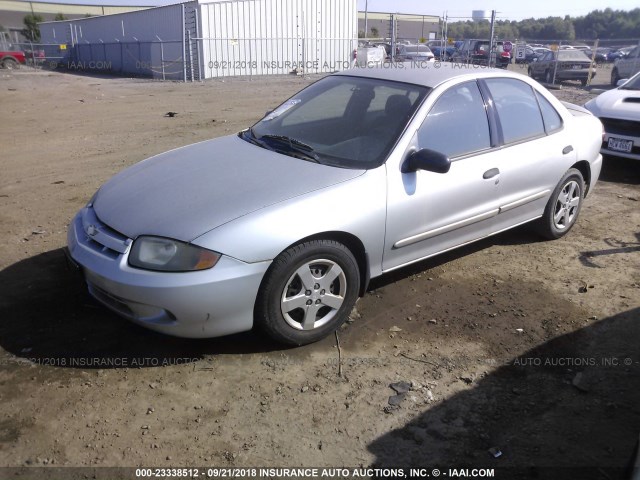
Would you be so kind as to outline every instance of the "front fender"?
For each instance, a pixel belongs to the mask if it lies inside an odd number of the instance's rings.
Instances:
[[[370,260],[370,276],[377,276],[381,271],[381,262],[384,242],[386,215],[386,167],[381,166],[351,180],[303,195],[260,210],[236,219],[214,229],[195,239],[192,243],[250,263],[272,260],[289,246],[304,238],[316,235],[323,232],[345,232],[353,235],[360,239]]]

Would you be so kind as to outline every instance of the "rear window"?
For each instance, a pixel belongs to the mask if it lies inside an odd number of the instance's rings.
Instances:
[[[536,92],[536,95],[539,103],[543,118],[545,129],[548,134],[552,133],[561,129],[562,127],[562,120],[559,114],[547,99],[543,97],[540,93]]]
[[[579,50],[561,50],[558,57],[560,61],[590,61],[590,59],[583,51]]]

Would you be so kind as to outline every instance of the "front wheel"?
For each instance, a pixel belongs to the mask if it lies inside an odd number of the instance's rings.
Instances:
[[[290,345],[303,345],[317,341],[334,331],[346,320],[358,297],[360,286],[360,275],[357,261],[347,247],[340,243],[330,240],[314,240],[294,246],[283,252],[276,258],[266,274],[260,289],[256,303],[256,325],[275,340]]]
[[[2,63],[3,68],[10,70],[16,69],[19,67],[19,63],[13,58],[8,57],[10,58],[5,58]]]
[[[545,74],[545,82],[548,84],[552,84],[553,82],[553,75],[551,71],[549,70],[547,70]]]
[[[557,185],[548,202],[543,215],[538,222],[539,231],[545,238],[552,239],[557,239],[568,233],[575,223],[578,217],[584,197],[584,180],[580,171],[576,169],[569,169]]]

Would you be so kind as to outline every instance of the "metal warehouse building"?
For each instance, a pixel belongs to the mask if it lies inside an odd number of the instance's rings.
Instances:
[[[198,0],[190,2],[125,13],[80,19],[40,23],[42,41],[46,46],[48,57],[62,56],[62,62],[73,68],[109,71],[114,73],[150,76],[156,78],[190,81],[224,76],[330,72],[349,68],[353,51],[357,46],[357,0]]]

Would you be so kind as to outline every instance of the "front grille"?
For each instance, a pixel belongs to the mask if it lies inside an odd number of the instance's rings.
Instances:
[[[640,135],[640,121],[624,120],[620,119],[606,118],[600,118],[600,119],[604,126],[606,133],[610,134],[614,134],[630,136],[634,136],[636,137]]]
[[[124,316],[130,318],[135,317],[134,313],[131,309],[126,303],[115,297],[93,284],[88,283],[88,287],[91,294],[98,300],[102,303]]]
[[[89,206],[82,211],[81,227],[85,235],[87,245],[93,250],[110,258],[115,258],[127,251],[131,243],[131,239],[111,228],[100,220],[92,206]]]

